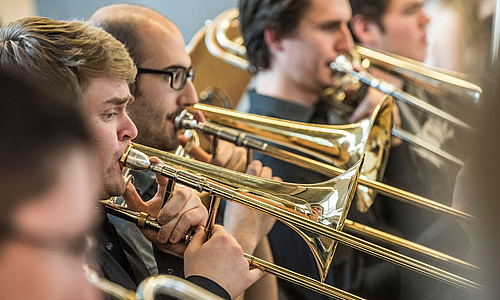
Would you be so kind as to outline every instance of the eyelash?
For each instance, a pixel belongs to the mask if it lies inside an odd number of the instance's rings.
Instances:
[[[106,113],[103,115],[105,119],[106,120],[110,120],[115,116],[119,114],[117,112],[113,112],[111,113]]]

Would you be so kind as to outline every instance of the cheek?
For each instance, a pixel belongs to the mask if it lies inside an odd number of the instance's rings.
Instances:
[[[297,45],[293,47],[288,58],[288,63],[290,67],[289,71],[292,76],[296,75],[301,77],[310,78],[313,73],[315,72],[321,57],[322,49],[319,47],[313,47],[312,45],[304,43],[297,43]]]
[[[91,125],[91,130],[93,138],[94,143],[99,154],[98,159],[102,160],[107,157],[114,154],[115,149],[118,142],[118,138],[117,129],[114,122],[105,123],[101,122],[99,123],[95,123]],[[105,155],[104,157],[101,155]]]
[[[175,112],[178,107],[177,104],[177,93],[167,86],[160,87],[156,85],[152,85],[152,89],[146,91],[142,93],[140,99],[137,101],[143,101],[148,107],[141,107],[143,118],[154,118],[156,121],[160,118],[165,119],[165,116],[174,112]]]
[[[23,276],[29,284],[29,294],[35,296],[31,299],[64,299],[68,296],[72,285],[76,285],[80,284],[76,278],[77,277],[83,282],[83,277],[76,275],[81,267],[81,262],[79,265],[64,258],[64,256],[55,256],[58,254],[54,253],[50,255],[39,255],[37,260],[31,260],[30,264],[24,268],[25,272]],[[31,259],[27,258],[28,262]]]
[[[408,17],[400,17],[392,20],[392,21],[389,25],[387,33],[393,37],[393,42],[398,44],[402,46],[407,45],[408,42],[412,43],[418,39],[419,30],[416,24],[417,24],[414,18]]]

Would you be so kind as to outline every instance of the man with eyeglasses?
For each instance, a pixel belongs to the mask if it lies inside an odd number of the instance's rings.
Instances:
[[[131,89],[135,99],[134,103],[127,108],[128,112],[138,129],[138,137],[133,141],[155,148],[167,151],[173,151],[179,143],[174,122],[175,117],[187,106],[191,106],[199,101],[193,83],[195,72],[191,67],[191,60],[185,49],[185,42],[178,28],[170,21],[158,13],[148,8],[134,5],[118,4],[104,7],[96,11],[88,20],[111,34],[126,46],[138,69],[136,80]],[[233,147],[221,142],[222,148],[217,151],[217,156],[213,158],[203,158],[214,164],[240,171],[244,171],[246,167],[246,153],[243,148]]]
[[[173,119],[186,107],[197,103],[198,99],[193,83],[195,73],[191,66],[191,60],[185,49],[185,42],[178,28],[170,21],[160,14],[148,8],[129,4],[117,4],[104,7],[96,11],[89,19],[91,23],[102,28],[124,44],[138,67],[138,72],[135,83],[131,87],[131,92],[135,97],[135,102],[127,107],[128,112],[138,129],[138,137],[133,141],[155,148],[167,151],[173,151],[179,143]],[[274,220],[259,213],[252,212],[243,214],[241,206],[227,202],[226,208],[234,216],[225,224],[227,231],[235,237],[242,247],[245,253],[254,254],[258,251],[266,253],[270,259],[270,252],[262,238],[272,227]],[[190,153],[197,159],[230,169],[243,172],[247,169],[246,150],[223,141],[219,141],[216,156],[212,157],[198,148],[195,155]],[[143,199],[149,199],[156,191],[156,185],[153,178],[146,173],[134,173],[136,188]],[[271,178],[273,172],[256,160],[248,166],[247,174]],[[150,251],[142,251],[143,259],[149,262],[150,271],[156,272],[156,261],[149,255]],[[259,288],[255,290],[277,290],[273,277],[267,276],[264,281],[271,281],[271,287]],[[124,228],[129,234],[137,230],[124,223]],[[261,224],[257,230],[247,230],[249,224]],[[146,249],[148,245],[140,242],[141,236],[136,234],[136,242]],[[273,299],[269,296],[258,294],[255,298]],[[201,122],[204,118],[200,115],[195,115]]]

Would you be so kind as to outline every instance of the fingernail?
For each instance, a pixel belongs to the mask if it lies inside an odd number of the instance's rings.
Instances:
[[[166,238],[161,234],[158,234],[157,238],[160,243],[164,243],[166,242]]]
[[[170,237],[170,239],[169,239],[171,243],[177,243],[177,237],[176,236],[172,234]]]
[[[163,225],[167,222],[166,221],[165,218],[160,216],[161,217],[157,217],[159,218],[157,219],[160,224]]]

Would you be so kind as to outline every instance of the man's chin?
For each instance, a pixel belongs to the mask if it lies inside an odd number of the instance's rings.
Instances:
[[[126,187],[124,182],[123,181],[120,183],[105,183],[104,192],[100,194],[104,196],[100,198],[103,200],[108,199],[112,197],[117,197],[123,195],[125,191]]]

